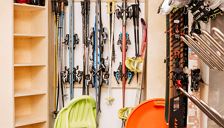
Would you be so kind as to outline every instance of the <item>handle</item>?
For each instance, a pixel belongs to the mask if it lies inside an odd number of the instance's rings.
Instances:
[[[159,100],[155,100],[154,103],[155,107],[165,107],[165,101],[162,99],[157,99]]]

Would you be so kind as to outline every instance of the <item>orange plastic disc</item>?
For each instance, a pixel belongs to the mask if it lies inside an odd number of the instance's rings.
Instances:
[[[128,118],[125,128],[168,128],[168,127],[165,120],[165,100],[163,99],[154,99],[147,101],[141,104],[136,108],[133,111]]]

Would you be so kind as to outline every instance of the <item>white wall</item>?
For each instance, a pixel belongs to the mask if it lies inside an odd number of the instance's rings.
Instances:
[[[0,3],[0,10],[1,8],[0,15],[0,42],[0,127],[5,128],[14,128],[14,101],[14,97],[13,78],[13,5],[13,1],[11,0],[1,0]]]
[[[149,0],[148,3],[148,51],[148,55],[147,62],[148,60],[147,67],[147,99],[156,98],[165,98],[166,75],[166,65],[167,64],[163,63],[166,56],[166,32],[165,34],[166,28],[166,16],[157,14],[158,8],[160,4],[161,4],[163,0]]]

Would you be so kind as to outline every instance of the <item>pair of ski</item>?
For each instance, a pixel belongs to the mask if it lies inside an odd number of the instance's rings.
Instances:
[[[75,69],[74,64],[74,51],[75,47],[79,42],[78,35],[74,33],[74,1],[72,0],[66,1],[68,0],[58,0],[53,2],[52,6],[52,10],[55,14],[55,44],[55,71],[54,69],[55,75],[55,84],[55,94],[54,92],[55,98],[55,106],[54,117],[56,117],[61,108],[63,108],[65,104],[65,99],[68,95],[65,95],[66,84],[69,83],[70,87],[70,99],[74,99],[74,84],[75,82],[79,82],[80,84],[81,80],[82,72],[80,71],[78,65]],[[68,33],[65,37],[65,6],[67,6],[68,4],[69,10],[69,35]],[[66,63],[66,50],[68,50],[69,54],[69,68],[67,68]]]
[[[55,74],[54,78],[55,90],[54,96],[55,94],[55,105],[54,118],[56,118],[57,114],[62,107],[64,107],[64,91],[65,89],[64,84],[62,71],[63,69],[63,57],[64,49],[63,45],[64,31],[64,23],[65,19],[64,18],[64,12],[66,1],[55,1],[52,5],[52,11],[54,12],[55,20],[55,45],[54,43],[55,50],[54,52],[55,56],[55,68],[54,70]]]
[[[127,19],[129,18],[133,18],[134,29],[135,43],[135,57],[141,57],[144,59],[144,54],[146,47],[147,29],[145,21],[142,18],[141,20],[143,27],[143,39],[141,53],[139,53],[139,15],[140,11],[139,2],[138,0],[136,3],[131,6],[127,6],[127,0],[123,0],[122,3],[122,7],[118,7],[120,8],[116,10],[117,17],[118,19],[122,19],[122,47],[121,45],[122,53],[122,77],[121,75],[122,83],[122,97],[123,95],[122,102],[122,106],[125,107],[125,91],[127,79],[127,70],[125,62],[126,62],[127,41],[128,40],[127,37],[126,31]],[[141,84],[143,83],[141,82],[140,82]],[[133,8],[130,8],[131,7]]]
[[[96,104],[97,118],[96,116],[97,128],[99,125],[99,119],[101,111],[101,106],[100,108],[101,102],[101,88],[103,84],[104,83],[108,84],[109,82],[109,69],[108,60],[103,58],[104,49],[104,45],[107,41],[108,36],[104,27],[103,26],[101,8],[101,0],[97,0],[96,2],[95,13],[95,26],[93,30],[93,35],[92,42],[93,51],[92,55],[93,59],[92,71],[93,77],[92,85],[93,85],[95,89],[96,98],[97,106]]]

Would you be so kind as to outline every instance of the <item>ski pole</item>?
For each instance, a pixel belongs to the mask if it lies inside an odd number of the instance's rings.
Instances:
[[[110,55],[109,60],[109,77],[110,81],[109,79],[108,90],[108,97],[106,99],[109,105],[111,105],[114,100],[115,99],[111,96],[112,80],[112,71],[113,61],[115,61],[114,48],[114,28],[115,24],[113,22],[115,21],[113,16],[116,14],[114,14],[115,10],[114,11],[115,7],[115,3],[114,0],[112,1],[108,0],[107,5],[108,5],[107,10],[108,8],[109,22],[109,43],[110,41],[109,48],[109,52],[110,50],[109,57]]]
[[[182,84],[181,86],[181,81],[177,81],[177,83],[173,85],[179,90],[193,102],[201,111],[205,113],[208,117],[219,125],[219,126],[224,127],[224,119],[217,111],[210,107],[204,102],[198,99],[194,96],[191,95],[182,88],[181,89]]]

